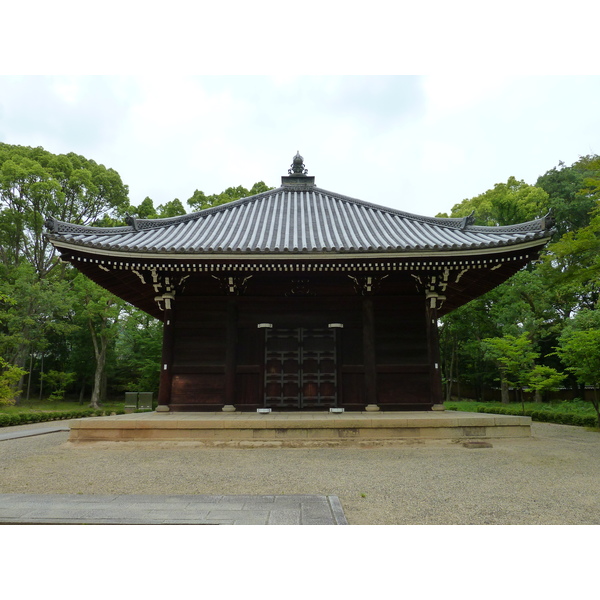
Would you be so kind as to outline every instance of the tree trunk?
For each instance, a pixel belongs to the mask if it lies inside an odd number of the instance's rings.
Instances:
[[[99,351],[96,355],[96,368],[94,376],[94,381],[90,404],[89,405],[90,408],[98,409],[99,405],[103,373],[106,359],[106,343],[102,343]]]
[[[509,387],[507,382],[503,379],[501,381],[501,400],[502,404],[509,404],[510,402],[509,391]]]
[[[450,363],[447,370],[446,377],[446,402],[450,401],[452,397],[452,393],[454,377],[454,367],[456,351],[456,343],[454,339],[452,346],[452,349],[450,359]]]
[[[29,369],[28,379],[27,390],[27,394],[26,401],[29,402],[30,398],[31,386],[31,382],[33,370],[33,353],[31,350],[30,354]]]
[[[535,391],[534,398],[534,402],[538,403],[542,403],[543,401],[542,394],[541,390],[537,389]]]
[[[99,401],[101,405],[106,404],[107,400],[107,378],[106,371],[104,368],[103,370],[101,382],[100,395]]]
[[[79,404],[82,405],[85,391],[85,378],[82,379],[82,380],[79,398]]]
[[[44,356],[43,352],[41,356],[40,377],[40,383],[39,398],[40,402],[42,400],[43,386],[44,364]]]
[[[104,372],[108,344],[108,340],[102,334],[97,335],[94,329],[93,323],[90,320],[88,323],[92,338],[96,362],[96,367],[94,377],[93,388],[89,408],[99,409],[100,396],[102,384],[102,380]]]

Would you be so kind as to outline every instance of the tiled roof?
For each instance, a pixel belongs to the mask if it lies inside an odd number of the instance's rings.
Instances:
[[[199,212],[171,218],[146,220],[130,218],[127,226],[108,228],[79,226],[50,219],[46,222],[48,238],[56,244],[140,254],[228,255],[233,254],[263,255],[290,254],[308,255],[334,253],[408,253],[418,251],[442,252],[510,246],[549,237],[551,233],[551,219],[543,218],[521,224],[502,227],[485,227],[472,225],[472,219],[468,217],[462,219],[425,217],[376,205],[330,192],[309,184],[294,184],[295,178],[284,178],[291,181],[276,189]]]

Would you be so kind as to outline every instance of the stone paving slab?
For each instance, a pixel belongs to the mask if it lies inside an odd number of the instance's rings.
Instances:
[[[32,429],[16,430],[6,433],[0,433],[0,441],[7,440],[15,439],[24,437],[28,437],[45,434],[52,433],[70,431],[70,427],[66,426],[56,426],[52,427],[38,428]]]
[[[22,494],[0,494],[0,524],[66,524],[177,525],[225,525],[341,525],[348,524],[338,497],[321,495],[287,495],[283,496],[237,495],[227,496],[205,495],[122,495]]]

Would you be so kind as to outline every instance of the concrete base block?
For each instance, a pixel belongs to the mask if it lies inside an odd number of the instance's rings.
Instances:
[[[379,412],[380,410],[379,406],[374,404],[370,404],[365,407],[365,411],[368,412]]]
[[[236,412],[236,409],[234,405],[224,405],[222,409],[222,412]]]
[[[158,405],[156,409],[156,412],[170,412],[170,407],[166,405]]]
[[[142,413],[75,420],[71,422],[71,442],[79,443],[103,441],[109,442],[150,441],[194,442],[206,445],[238,444],[271,445],[293,444],[300,445],[331,444],[362,445],[374,442],[414,442],[420,440],[459,440],[501,438],[522,438],[531,436],[531,418],[525,417],[443,411],[434,413],[425,411],[403,412],[346,412],[342,414],[332,414],[327,411],[317,412],[274,413],[267,415],[236,411],[232,412],[194,413],[158,411],[154,413]]]

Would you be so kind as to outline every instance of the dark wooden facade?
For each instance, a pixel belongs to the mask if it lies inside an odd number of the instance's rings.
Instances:
[[[429,408],[433,403],[431,397],[425,302],[421,296],[374,296],[357,294],[349,278],[340,277],[338,287],[323,283],[321,289],[316,278],[305,280],[304,287],[293,295],[294,283],[282,281],[279,286],[271,286],[270,295],[252,294],[251,284],[246,294],[223,296],[214,288],[213,295],[186,295],[173,302],[170,319],[173,333],[165,338],[165,357],[167,361],[161,398],[175,410],[219,410],[225,405],[234,405],[240,410],[268,407],[280,410],[343,407],[349,410],[362,410],[368,403],[395,410]]]

